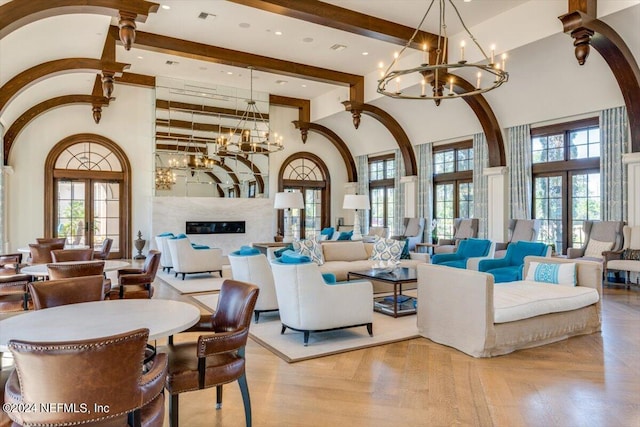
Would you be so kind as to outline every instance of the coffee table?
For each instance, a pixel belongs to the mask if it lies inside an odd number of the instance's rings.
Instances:
[[[417,271],[415,268],[399,267],[390,272],[384,272],[374,269],[352,272],[348,272],[347,276],[347,280],[351,280],[351,277],[373,280],[393,285],[393,296],[381,297],[374,298],[374,310],[383,314],[390,315],[396,318],[400,316],[410,315],[416,313],[417,298],[402,294],[402,285],[408,283],[417,283]]]

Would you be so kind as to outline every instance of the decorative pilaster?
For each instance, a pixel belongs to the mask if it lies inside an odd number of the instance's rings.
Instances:
[[[488,178],[487,188],[488,196],[487,203],[488,207],[487,238],[493,241],[500,242],[505,242],[507,237],[506,224],[508,223],[507,218],[507,175],[508,167],[497,167],[485,168],[482,174]]]
[[[627,168],[627,181],[628,189],[627,193],[628,201],[627,205],[628,209],[627,222],[629,226],[636,226],[640,225],[640,152],[623,154],[622,162]]]
[[[405,205],[404,207],[405,217],[409,218],[413,218],[417,217],[417,199],[418,177],[415,175],[411,176],[405,176],[400,178],[400,182],[402,185],[401,191],[404,191],[404,195]]]

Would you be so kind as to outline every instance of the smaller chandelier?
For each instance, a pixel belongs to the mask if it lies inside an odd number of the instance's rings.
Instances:
[[[439,30],[435,50],[435,60],[434,64],[429,64],[429,47],[424,43],[423,48],[423,59],[421,64],[413,68],[407,69],[394,69],[404,51],[412,44],[422,25],[425,21],[435,1],[431,0],[427,10],[411,38],[398,54],[394,55],[393,61],[378,81],[377,92],[386,96],[399,99],[425,99],[434,100],[438,106],[442,99],[453,99],[481,94],[497,88],[508,81],[508,74],[505,70],[506,54],[502,54],[501,63],[495,62],[495,47],[491,46],[491,53],[489,57],[466,26],[452,0],[439,0]],[[486,63],[471,64],[464,59],[465,41],[460,42],[460,60],[456,62],[447,62],[448,39],[446,32],[447,25],[445,21],[446,1],[451,5],[464,29],[483,56]],[[401,77],[411,75],[419,73],[420,89],[408,88],[404,90],[400,89]],[[472,70],[475,74],[475,85],[466,81],[463,77],[453,74],[453,71]],[[432,89],[429,94],[426,89],[428,83]]]
[[[172,169],[173,168],[159,167],[156,170],[155,183],[156,189],[161,190],[171,190],[173,185],[176,183],[176,176]]]
[[[234,129],[230,130],[229,134],[225,137],[219,136],[216,141],[216,154],[227,155],[239,154],[243,155],[254,154],[267,154],[283,150],[283,138],[277,134],[271,134],[269,123],[262,115],[258,109],[256,101],[253,98],[253,67],[249,67],[250,71],[250,98],[247,102],[247,107]]]

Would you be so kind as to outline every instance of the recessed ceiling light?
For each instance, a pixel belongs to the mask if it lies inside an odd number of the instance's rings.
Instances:
[[[341,51],[345,49],[346,49],[347,46],[339,44],[335,44],[331,46],[330,49],[336,51]]]
[[[178,61],[168,60],[166,61],[166,65],[176,65],[180,63]]]
[[[201,19],[205,20],[209,18],[213,19],[212,20],[216,18],[216,15],[214,14],[209,13],[205,12],[200,12],[200,13],[198,16],[199,19]]]
[[[365,51],[366,52],[362,52],[363,57],[364,56],[367,56],[369,53]]]
[[[252,26],[248,23],[240,23],[239,26],[241,28],[249,28]]]
[[[143,59],[143,56],[137,56],[137,59]]]
[[[465,0],[463,1],[467,3],[473,1],[471,0]]]
[[[168,5],[164,4],[160,6],[162,7],[161,8],[166,10],[170,10],[172,8]]]
[[[306,43],[310,43],[314,41],[315,40],[311,37],[306,37],[301,40]]]
[[[229,71],[227,71],[226,74],[229,75],[233,75],[233,72]]]
[[[302,84],[301,87],[305,88],[308,86],[306,84]]]
[[[274,34],[278,36],[281,36],[283,34],[282,31],[275,31]]]

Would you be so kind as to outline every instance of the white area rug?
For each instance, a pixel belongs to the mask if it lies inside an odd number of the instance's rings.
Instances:
[[[284,335],[280,335],[281,327],[279,315],[275,313],[261,313],[259,323],[252,323],[250,330],[250,337],[254,340],[286,361],[290,363],[389,343],[414,338],[419,336],[416,323],[416,315],[395,318],[375,312],[373,319],[373,337],[369,336],[365,326],[325,332],[311,333],[307,348],[303,344],[303,333],[287,329]],[[211,310],[215,309],[219,294],[205,295],[192,297]]]
[[[228,278],[231,278],[231,273],[230,266],[225,265],[223,268],[223,278],[219,277],[218,273],[207,273],[187,274],[184,280],[182,280],[182,276],[175,277],[173,272],[168,273],[159,271],[158,272],[156,277],[174,288],[182,294],[209,292],[214,291],[219,291],[223,281]]]

